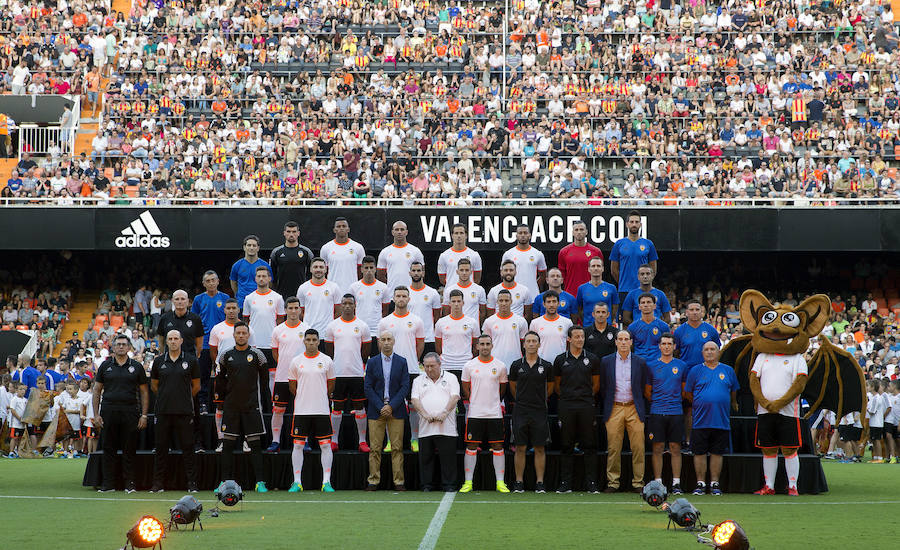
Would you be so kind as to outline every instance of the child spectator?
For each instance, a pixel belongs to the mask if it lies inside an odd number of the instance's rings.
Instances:
[[[890,380],[884,377],[881,381],[882,389],[882,394],[887,401],[888,410],[886,412],[884,427],[884,439],[887,450],[885,455],[890,457],[889,463],[894,464],[898,463],[898,451],[900,451],[898,439],[898,424],[900,420],[900,380]]]
[[[79,380],[79,389],[77,396],[80,402],[81,430],[81,434],[82,454],[88,455],[96,450],[97,442],[97,436],[93,424],[94,413],[92,400],[93,394],[91,390],[92,384],[91,378],[85,376]]]
[[[81,411],[82,402],[78,395],[78,386],[73,382],[66,382],[65,391],[58,396],[60,411],[65,414],[73,431],[73,433],[61,441],[64,455],[71,459],[76,457],[76,449],[80,447]]]
[[[867,381],[868,397],[868,403],[866,411],[866,416],[869,421],[869,438],[872,444],[872,459],[871,463],[883,463],[883,444],[885,409],[886,411],[885,401],[880,390],[880,382],[874,379]]]
[[[26,427],[22,420],[25,410],[27,402],[25,395],[27,388],[26,384],[18,383],[16,386],[16,394],[11,398],[9,408],[11,437],[9,458],[20,458],[17,451],[20,439],[24,434]]]

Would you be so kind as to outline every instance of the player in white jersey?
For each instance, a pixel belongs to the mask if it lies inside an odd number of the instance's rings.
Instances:
[[[424,324],[425,336],[425,353],[435,351],[434,344],[435,340],[434,333],[434,325],[441,316],[441,298],[437,291],[424,283],[424,265],[417,261],[410,266],[410,277],[413,281],[409,287],[410,295],[409,310],[421,318]]]
[[[214,388],[215,422],[219,444],[216,451],[221,453],[223,436],[222,430],[223,410],[223,402],[219,396],[225,393],[214,386],[218,383],[219,359],[226,352],[233,348],[235,344],[233,335],[235,323],[239,321],[240,308],[236,299],[228,298],[224,305],[225,319],[211,329],[209,338],[210,354],[211,361],[214,367],[212,373]],[[250,329],[250,337],[253,337],[253,331]],[[88,419],[93,418],[88,415]]]
[[[370,449],[366,443],[366,433],[367,425],[364,383],[365,369],[363,358],[368,358],[372,339],[369,326],[356,316],[356,301],[353,295],[349,293],[342,296],[341,307],[341,317],[334,320],[327,326],[324,336],[325,344],[325,353],[333,358],[337,378],[332,396],[331,422],[332,428],[332,436],[331,449],[337,450],[343,413],[347,410],[355,417],[358,433],[358,448],[360,452],[368,453]]]
[[[472,264],[472,278],[475,283],[480,283],[482,272],[482,260],[480,254],[467,246],[467,230],[464,224],[458,223],[452,226],[452,246],[440,254],[438,261],[437,271],[440,281],[445,287],[454,284],[458,279],[456,268],[460,259],[467,258]]]
[[[308,325],[322,335],[327,326],[338,314],[341,292],[337,284],[326,279],[326,262],[321,258],[314,258],[311,263],[311,279],[301,284],[297,291],[297,296],[300,301],[303,319]]]
[[[480,443],[486,442],[491,446],[497,491],[503,493],[510,492],[504,482],[505,464],[505,454],[503,448],[504,433],[501,400],[506,391],[508,366],[492,356],[492,339],[488,334],[482,334],[477,341],[478,356],[465,364],[461,377],[463,396],[469,398],[469,403],[465,433],[466,449],[464,458],[465,480],[459,492],[466,493],[473,491],[472,481],[477,460],[477,449]]]
[[[283,322],[285,313],[283,296],[268,287],[271,279],[268,268],[260,266],[255,273],[257,289],[245,297],[242,310],[244,318],[251,330],[251,339],[249,345],[258,349],[264,353],[270,365],[274,364],[271,352],[271,336],[274,329],[279,323]]]
[[[512,300],[511,311],[516,314],[530,320],[532,316],[532,307],[535,296],[530,288],[516,281],[516,264],[511,260],[504,260],[501,265],[500,271],[501,277],[501,283],[491,288],[487,295],[486,302],[487,316],[493,315],[497,307],[497,297],[499,292],[506,289],[510,294]]]
[[[424,256],[419,248],[407,242],[408,229],[405,222],[397,221],[392,226],[393,243],[380,251],[377,263],[377,278],[388,285],[388,290],[392,293],[397,286],[409,286],[410,282],[409,271],[411,264],[416,261],[421,262],[424,266]]]
[[[73,431],[63,443],[63,450],[69,458],[75,458],[76,451],[79,447],[80,441],[81,417],[81,402],[78,396],[78,389],[75,381],[67,381],[65,384],[65,391],[58,396],[59,400],[60,413],[65,415]],[[71,443],[74,439],[74,445]]]
[[[788,480],[788,495],[798,496],[797,483],[800,465],[798,451],[801,445],[800,436],[800,395],[809,371],[803,355],[788,355],[761,353],[756,356],[750,374],[750,387],[765,398],[758,403],[755,444],[763,453],[764,486],[754,494],[763,495],[775,495],[774,484],[778,466],[777,454],[780,447],[785,461],[785,468]],[[770,405],[777,401],[784,406],[778,410]]]
[[[498,292],[496,298],[497,312],[486,319],[482,327],[482,333],[492,336],[493,348],[492,354],[509,367],[516,360],[522,358],[522,349],[524,337],[528,331],[528,323],[525,318],[514,313],[511,308],[513,300],[510,291],[503,289]]]
[[[516,265],[516,282],[524,285],[531,289],[533,296],[537,296],[544,283],[547,271],[547,266],[544,254],[530,245],[531,234],[529,227],[521,223],[517,228],[516,234],[517,242],[516,246],[506,251],[501,258],[501,263],[511,259]]]
[[[410,381],[410,389],[415,378],[421,371],[419,360],[424,350],[424,325],[422,320],[416,315],[409,311],[408,306],[410,301],[409,290],[404,286],[399,286],[393,291],[394,311],[379,322],[378,329],[378,335],[388,332],[392,334],[394,338],[393,353],[403,356],[407,362]],[[412,409],[410,414],[411,438],[411,447],[414,452],[418,452],[418,414]]]
[[[383,317],[387,315],[392,295],[385,283],[376,279],[376,263],[374,257],[366,256],[362,263],[362,278],[351,285],[347,293],[352,294],[356,301],[356,314],[369,328],[369,334],[372,339],[371,353],[377,353],[378,349],[377,340],[377,332],[378,324]],[[367,355],[362,359],[368,359]]]
[[[319,256],[325,260],[328,270],[327,278],[338,285],[342,294],[349,291],[350,286],[360,278],[360,267],[365,256],[365,251],[363,246],[349,238],[350,227],[346,219],[347,218],[339,217],[335,219],[333,231],[336,238],[322,245]]]
[[[443,316],[449,315],[449,295],[452,290],[460,290],[463,294],[464,300],[463,311],[464,315],[476,320],[480,324],[486,316],[485,314],[486,294],[484,288],[476,283],[471,281],[471,262],[465,258],[458,261],[457,268],[458,279],[454,284],[445,286],[443,297]]]
[[[543,316],[533,319],[530,324],[530,330],[536,332],[540,337],[541,343],[538,353],[541,358],[552,363],[558,355],[565,352],[567,347],[567,334],[569,327],[573,324],[570,319],[558,315],[559,295],[552,291],[546,291],[543,296],[543,305],[546,312]]]
[[[474,346],[481,333],[477,321],[463,314],[463,296],[461,291],[455,289],[450,292],[450,314],[439,319],[435,325],[435,341],[436,351],[441,357],[442,369],[451,371],[461,372],[465,364],[472,359]]]
[[[335,373],[332,359],[318,350],[319,346],[319,334],[313,329],[307,329],[303,339],[305,350],[291,362],[288,372],[290,391],[295,395],[292,428],[293,447],[292,452],[293,483],[288,492],[299,492],[303,490],[301,476],[304,457],[304,447],[308,438],[315,438],[318,442],[321,453],[322,477],[322,492],[334,492],[330,482],[333,454],[331,444],[331,431],[329,397],[333,392],[335,383]]]
[[[273,439],[271,445],[267,448],[267,452],[279,452],[283,422],[283,417],[292,398],[288,381],[288,370],[294,358],[304,351],[304,333],[311,327],[300,319],[301,310],[299,299],[292,295],[286,301],[286,319],[274,329],[271,339],[271,347],[276,368],[269,368],[270,383],[273,405],[273,412],[271,420],[271,426]]]
[[[900,435],[897,427],[900,422],[900,380],[891,380],[888,378],[881,378],[882,394],[885,398],[888,409],[885,419],[884,427],[885,443],[887,449],[886,459],[889,455],[889,461],[892,465],[897,463],[900,452]]]
[[[880,383],[879,379],[871,379],[866,382],[868,393],[868,401],[865,416],[867,418],[869,427],[869,436],[872,446],[872,458],[871,463],[884,463],[883,457],[884,421],[890,405],[885,394],[881,394]]]
[[[97,436],[93,426],[93,402],[92,381],[89,377],[85,376],[79,380],[79,385],[78,398],[81,404],[81,416],[83,420],[81,427],[82,447],[82,452],[87,455],[96,450],[97,442]],[[232,299],[235,304],[235,310],[237,310],[236,301]]]

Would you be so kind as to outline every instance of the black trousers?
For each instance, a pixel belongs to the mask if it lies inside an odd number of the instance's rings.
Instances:
[[[200,403],[206,405],[207,408],[212,408],[211,398],[212,394],[211,388],[212,380],[212,362],[209,349],[203,349],[198,358],[198,362],[201,371],[200,376],[201,385],[197,396]]]
[[[134,463],[136,454],[139,414],[137,410],[128,411],[114,410],[103,410],[101,414],[103,425],[101,434],[103,455],[101,463],[102,471],[102,488],[107,489],[115,488],[115,472],[118,459],[118,450],[122,451],[122,464],[123,476],[126,486],[134,482]]]
[[[193,445],[194,424],[192,415],[181,415],[163,414],[155,416],[155,453],[153,486],[164,488],[169,464],[169,444],[173,435],[182,453],[188,483],[197,483],[195,455]]]
[[[561,424],[561,440],[560,477],[562,482],[572,483],[573,465],[574,444],[579,443],[584,453],[586,482],[597,481],[597,438],[595,409],[591,407],[572,408],[561,406],[559,412],[559,417]]]
[[[456,455],[457,437],[437,435],[419,438],[419,456],[421,481],[422,487],[433,488],[435,460],[440,460],[441,486],[442,491],[455,491],[457,487],[457,464]]]

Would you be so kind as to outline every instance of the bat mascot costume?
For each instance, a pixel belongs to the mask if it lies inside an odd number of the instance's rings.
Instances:
[[[730,341],[723,349],[721,362],[734,366],[741,388],[739,395],[740,414],[757,415],[755,445],[762,450],[765,485],[754,494],[773,495],[779,447],[784,455],[789,495],[797,495],[797,479],[799,472],[798,451],[801,445],[800,424],[800,398],[806,399],[810,406],[810,414],[819,409],[831,410],[840,418],[851,412],[866,410],[867,395],[863,373],[853,356],[830,343],[824,336],[820,336],[820,345],[808,366],[804,357],[811,339],[818,335],[830,319],[831,301],[825,294],[812,295],[794,308],[779,304],[773,306],[759,290],[745,290],[740,299],[740,317],[747,334]]]

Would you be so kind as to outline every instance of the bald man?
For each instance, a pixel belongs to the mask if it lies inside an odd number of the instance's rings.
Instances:
[[[417,261],[424,265],[424,256],[419,248],[407,242],[408,230],[406,223],[402,221],[396,221],[392,227],[393,243],[382,249],[378,256],[376,276],[381,281],[386,283],[390,294],[398,286],[404,286],[409,287],[412,282],[409,272],[412,264]]]
[[[202,318],[189,310],[190,302],[186,291],[179,289],[174,292],[172,296],[173,311],[167,312],[161,316],[157,331],[160,342],[160,348],[165,350],[167,343],[167,334],[173,329],[178,331],[183,339],[182,351],[197,358],[197,351],[202,349],[204,332]]]
[[[151,369],[150,380],[150,388],[156,394],[155,423],[155,452],[154,479],[151,492],[162,492],[165,487],[165,482],[174,476],[167,476],[168,451],[171,437],[174,436],[182,450],[189,492],[197,492],[197,483],[194,452],[192,448],[194,398],[200,390],[200,368],[197,359],[183,350],[183,339],[179,330],[173,329],[166,334],[166,350],[154,359]]]

